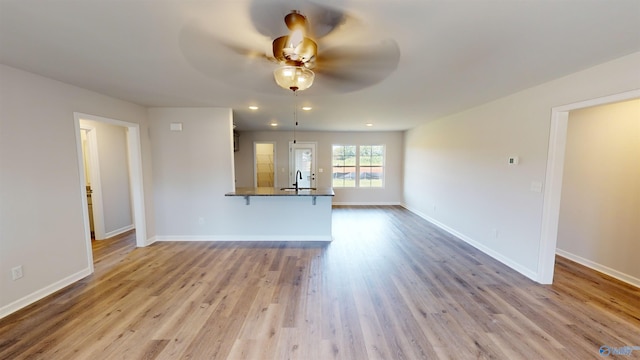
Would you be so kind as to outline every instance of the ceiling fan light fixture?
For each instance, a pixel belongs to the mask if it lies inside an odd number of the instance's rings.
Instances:
[[[281,87],[288,90],[296,91],[308,89],[313,83],[315,75],[311,70],[301,66],[292,66],[286,65],[278,68],[274,71],[274,78],[277,84]]]

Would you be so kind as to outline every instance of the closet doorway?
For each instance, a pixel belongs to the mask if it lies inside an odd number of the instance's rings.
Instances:
[[[276,170],[275,158],[276,160],[276,146],[275,142],[254,142],[254,187],[274,187],[277,182],[275,168]]]

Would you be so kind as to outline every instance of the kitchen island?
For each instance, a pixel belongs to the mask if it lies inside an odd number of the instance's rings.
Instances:
[[[236,197],[240,199],[232,199],[232,205],[236,213],[242,214],[240,235],[235,235],[235,240],[254,241],[332,241],[331,210],[334,193],[332,188],[302,189],[286,189],[259,187],[257,188],[237,188],[236,191],[224,194],[228,197]]]

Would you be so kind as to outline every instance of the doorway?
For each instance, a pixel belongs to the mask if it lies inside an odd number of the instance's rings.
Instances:
[[[254,142],[254,187],[274,187],[277,182],[275,168],[276,170],[275,158],[276,160],[276,154],[275,152],[276,146],[275,142]]]
[[[550,137],[546,172],[542,221],[541,238],[539,251],[538,274],[538,282],[545,284],[551,284],[553,280],[559,222],[564,161],[566,147],[569,112],[575,110],[640,98],[640,90],[634,90],[628,92],[580,102],[563,106],[552,108]]]
[[[289,183],[291,184],[298,183],[298,187],[307,187],[316,188],[316,162],[315,158],[317,143],[315,142],[289,142],[290,153],[289,160],[290,161],[289,172]]]
[[[82,148],[81,120],[88,120],[101,122],[126,128],[127,160],[128,158],[130,192],[133,211],[133,220],[135,229],[136,243],[136,247],[142,247],[147,245],[144,199],[140,137],[140,133],[139,124],[121,121],[88,114],[78,113],[74,113],[74,122],[76,130],[76,144],[78,164],[80,171],[80,187],[82,206],[84,210],[83,217],[85,230],[86,246],[87,255],[89,260],[89,266],[92,272],[94,268],[91,240],[91,231],[87,200],[87,180],[85,174],[86,173]],[[94,227],[98,227],[98,217],[96,213],[96,202],[99,196],[95,190],[92,195],[94,218]],[[90,165],[90,171],[93,172],[97,170],[94,166]],[[90,184],[95,188],[95,178]],[[88,137],[92,136],[91,131],[87,132]],[[89,142],[89,149],[91,154],[91,142]],[[97,155],[97,147],[93,153]]]

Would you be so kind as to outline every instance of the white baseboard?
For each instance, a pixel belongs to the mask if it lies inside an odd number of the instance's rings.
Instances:
[[[539,277],[537,273],[527,268],[496,251],[451,228],[444,224],[424,214],[417,210],[410,208],[403,204],[403,207],[443,230],[467,243],[477,249],[532,280],[538,282]]]
[[[587,267],[600,272],[617,279],[621,281],[640,288],[640,279],[630,275],[621,272],[604,265],[597,263],[593,261],[568,252],[560,249],[556,248],[556,254],[561,256]]]
[[[333,202],[332,205],[345,206],[393,206],[402,205],[401,202]]]
[[[153,237],[146,239],[143,246],[148,246],[156,242],[157,240],[157,236],[153,236]]]
[[[287,236],[279,235],[226,235],[204,236],[200,236],[186,235],[182,236],[176,235],[170,235],[168,236],[155,236],[156,241],[212,241],[220,242],[239,241],[318,241],[331,241],[334,239],[329,235],[303,235],[299,236],[285,235]]]
[[[132,224],[121,228],[105,233],[105,239],[108,238],[110,238],[114,236],[119,235],[126,232],[131,230],[135,228],[134,224]]]
[[[33,303],[65,287],[75,282],[84,278],[92,273],[91,268],[86,268],[82,270],[41,289],[0,308],[0,319]]]

